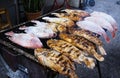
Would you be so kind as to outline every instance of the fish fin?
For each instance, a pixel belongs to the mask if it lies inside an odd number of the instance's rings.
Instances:
[[[107,55],[107,54],[103,47],[102,46],[98,46],[98,48],[101,54],[103,55]]]
[[[88,68],[93,69],[95,66],[94,59],[89,57],[85,57],[83,61],[84,61],[84,62],[87,66]]]

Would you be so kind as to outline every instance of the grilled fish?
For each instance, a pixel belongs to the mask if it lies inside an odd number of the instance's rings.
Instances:
[[[113,17],[108,14],[107,14],[103,12],[99,12],[95,11],[93,12],[89,15],[93,16],[97,17],[95,16],[103,18],[109,22],[112,26],[115,32],[118,30],[118,26],[117,23]]]
[[[102,55],[106,55],[106,53],[103,47],[101,46],[103,45],[102,41],[96,36],[97,35],[89,31],[81,29],[70,28],[68,31],[69,31],[69,33],[83,37],[88,40],[92,42],[98,46],[98,48],[100,51]]]
[[[51,13],[54,15],[60,18],[66,18],[70,19],[74,21],[82,20],[82,17],[80,17],[76,15],[71,13],[72,14],[64,13]]]
[[[106,33],[104,29],[95,23],[90,21],[85,20],[83,21],[79,21],[76,23],[78,27],[82,28],[83,29],[88,30],[95,33],[103,36],[105,40],[109,43],[110,41],[110,39]]]
[[[82,37],[70,34],[60,33],[59,37],[64,40],[68,42],[81,49],[85,52],[87,51],[87,53],[95,57],[97,60],[102,61],[105,59],[100,55],[97,53],[95,49],[96,49],[96,47],[93,43],[86,39]]]
[[[54,23],[48,23],[42,22],[35,20],[30,21],[37,24],[34,26],[37,26],[41,28],[47,27],[45,28],[47,29],[49,29],[47,28],[52,29],[53,32],[62,32],[66,31],[66,27],[62,25]]]
[[[23,47],[27,48],[36,49],[34,48],[39,48],[43,47],[43,45],[41,41],[40,42],[39,38],[33,35],[22,33],[15,33],[11,31],[12,32],[8,32],[4,34],[8,36],[9,36],[8,39],[17,44]]]
[[[111,24],[106,20],[102,18],[98,18],[94,16],[95,17],[90,16],[92,17],[87,17],[84,19],[92,22],[93,22],[97,24],[101,27],[105,29],[106,29],[111,32],[113,39],[115,36],[115,32]]]
[[[66,10],[61,10],[67,12],[69,14],[75,15],[81,17],[86,17],[91,15],[87,12],[82,10],[70,9],[64,9]]]
[[[94,68],[95,66],[94,59],[89,57],[87,57],[85,56],[83,51],[81,50],[80,50],[71,44],[62,40],[50,39],[52,40],[48,40],[47,43],[47,45],[51,48],[57,51],[62,53],[63,54],[69,57],[69,59],[70,57],[72,61],[73,59],[73,61],[79,63],[80,65],[83,61],[87,66],[89,68]]]
[[[60,24],[67,27],[73,27],[75,25],[73,21],[67,18],[62,18],[50,17],[43,17],[42,19],[47,21],[50,22]]]
[[[54,50],[42,48],[37,48],[36,50],[35,48],[34,54],[38,60],[40,64],[43,64],[41,65],[46,66],[50,68],[54,71],[59,72],[61,74],[69,76],[71,78],[78,78],[76,74],[75,73],[75,68],[73,62],[71,62],[69,58],[64,55],[63,55],[60,53]]]
[[[49,23],[48,26],[50,28],[55,32],[66,32],[67,30],[68,29],[64,26],[56,23]]]

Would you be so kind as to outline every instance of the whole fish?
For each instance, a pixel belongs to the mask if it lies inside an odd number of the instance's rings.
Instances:
[[[37,59],[38,59],[39,63],[43,65],[44,66],[46,66],[50,68],[54,71],[59,72],[59,73],[70,77],[71,78],[78,78],[78,77],[75,72],[75,69],[73,61],[72,63],[71,60],[69,58],[59,52],[58,52],[54,50],[42,48],[37,48],[36,50],[35,48],[34,54]]]
[[[87,12],[82,10],[74,9],[63,9],[65,10],[61,10],[67,12],[69,14],[75,15],[81,17],[86,17],[91,15]]]
[[[67,27],[73,27],[75,25],[73,21],[67,18],[63,18],[51,17],[44,17],[41,19],[48,21],[48,22],[57,23]]]
[[[28,34],[32,34],[40,38],[51,38],[56,36],[56,33],[51,30],[53,29],[46,27],[48,26],[30,26],[28,27],[24,26],[19,28],[21,30],[26,30],[24,31]]]
[[[112,26],[115,32],[118,30],[118,26],[117,23],[114,18],[110,15],[106,13],[102,12],[95,11],[93,12],[89,15],[93,16],[97,17],[95,16],[103,18],[109,22]]]
[[[97,35],[92,32],[87,30],[75,28],[71,28],[67,31],[70,33],[78,36],[83,37],[88,40],[95,44],[98,48],[100,51],[102,55],[106,55],[106,53],[103,47],[103,45],[102,41],[96,36]]]
[[[83,54],[86,52],[84,52],[81,50],[80,50],[71,44],[65,41],[61,40],[52,39],[47,41],[47,45],[51,48],[59,52],[60,52],[65,55],[69,57],[69,59],[70,57],[72,61],[73,59],[73,61],[78,63],[81,64],[81,62],[84,62],[88,68],[89,68],[93,69],[95,66],[94,59],[89,57],[87,57]]]
[[[85,52],[87,52],[87,54],[89,54],[95,57],[97,60],[101,61],[105,60],[104,59],[101,55],[96,52],[96,46],[91,42],[83,37],[77,36],[72,34],[60,33],[59,36],[60,38],[68,42],[81,49]]]
[[[87,17],[84,19],[95,23],[99,25],[97,26],[100,26],[105,29],[106,29],[111,32],[113,39],[115,36],[115,32],[111,24],[106,20],[102,18],[95,17],[94,15],[94,17],[90,16],[92,17]]]
[[[42,22],[35,20],[30,21],[37,24],[34,26],[39,26],[40,28],[44,28],[45,27],[49,29],[52,29],[53,32],[65,32],[66,31],[66,27],[62,25],[55,23],[48,23]]]
[[[70,19],[74,21],[77,21],[82,20],[82,17],[80,17],[76,15],[71,13],[72,14],[64,13],[51,13],[54,15],[60,18],[66,18]]]
[[[76,23],[78,27],[79,27],[83,29],[88,30],[97,34],[102,35],[103,35],[103,36],[108,43],[110,42],[110,38],[108,37],[104,29],[95,23],[87,20],[83,21],[79,21]]]
[[[23,47],[27,48],[36,49],[34,48],[39,48],[43,47],[42,43],[39,39],[39,38],[36,37],[36,36],[28,34],[22,33],[15,33],[11,31],[12,32],[8,32],[4,34],[8,36],[9,36],[8,39],[17,44]]]

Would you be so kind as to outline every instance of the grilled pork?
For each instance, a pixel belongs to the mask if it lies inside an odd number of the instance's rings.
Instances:
[[[105,60],[104,59],[101,55],[97,53],[95,49],[96,49],[96,47],[93,43],[86,39],[82,37],[70,34],[60,33],[59,37],[64,40],[68,42],[81,49],[85,52],[86,52],[91,55],[95,57],[97,60],[101,61]]]
[[[17,34],[19,33],[15,33],[11,31],[12,32],[8,32],[4,34],[8,36],[9,36],[8,39],[17,44],[23,47],[28,48],[34,49],[37,48],[41,48],[43,46],[40,40],[38,40],[40,39],[36,37],[36,36],[28,34],[23,33]]]
[[[67,12],[69,14],[75,15],[81,17],[86,17],[91,15],[87,12],[82,10],[70,9],[64,9],[66,10],[61,10]]]
[[[118,27],[117,23],[113,17],[108,14],[107,14],[103,12],[99,12],[95,11],[93,12],[89,15],[97,17],[99,18],[99,17],[103,18],[109,22],[112,26],[114,30],[115,31],[119,30],[118,29],[117,25]]]
[[[94,16],[95,17],[90,16],[92,17],[87,17],[84,19],[95,23],[105,29],[106,29],[111,32],[113,39],[115,36],[115,32],[112,26],[108,21],[103,18],[99,18]]]
[[[82,20],[82,17],[80,17],[76,15],[71,13],[72,14],[64,13],[51,13],[54,15],[61,18],[66,18],[70,19],[74,21]]]
[[[62,18],[50,17],[43,17],[42,19],[47,21],[50,22],[60,24],[67,27],[73,27],[74,26],[74,22],[71,20],[67,18]]]
[[[81,50],[80,50],[71,44],[62,40],[50,39],[52,40],[48,40],[47,43],[47,45],[51,48],[59,52],[60,52],[65,55],[72,59],[73,61],[79,63],[84,62],[87,66],[89,68],[94,68],[95,65],[94,60],[93,58],[87,57],[85,56],[83,51]]]
[[[34,53],[40,64],[43,64],[41,65],[46,66],[50,68],[54,71],[59,72],[61,74],[69,76],[71,78],[78,78],[77,75],[76,76],[74,69],[75,71],[75,68],[73,62],[70,61],[69,58],[64,55],[63,55],[60,53],[54,50],[42,48],[38,48],[36,49],[35,49]]]
[[[103,35],[103,36],[108,43],[110,42],[110,39],[107,35],[104,29],[101,28],[103,27],[101,27],[95,23],[90,21],[84,20],[86,21],[79,21],[76,23],[78,27],[82,28],[83,29],[88,30],[97,34],[102,35]]]
[[[83,37],[88,40],[97,45],[99,50],[100,50],[100,51],[102,55],[106,55],[106,53],[103,47],[101,46],[103,45],[102,41],[96,36],[97,35],[91,32],[86,30],[80,29],[71,28],[70,30],[69,28],[69,33],[79,36]]]

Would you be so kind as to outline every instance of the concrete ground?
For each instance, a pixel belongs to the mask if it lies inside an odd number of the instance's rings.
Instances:
[[[114,17],[118,24],[118,28],[119,28],[117,34],[115,39],[112,39],[111,37],[111,42],[108,44],[106,43],[102,37],[101,38],[104,44],[104,47],[107,53],[107,55],[105,57],[105,61],[99,63],[100,67],[100,71],[97,67],[95,69],[91,70],[92,69],[87,69],[84,67],[79,65],[78,67],[77,65],[77,73],[79,77],[80,78],[120,78],[119,76],[120,74],[120,60],[119,62],[120,56],[120,29],[119,25],[120,27],[120,5],[117,5],[116,2],[117,1],[119,0],[95,0],[96,2],[95,6],[93,7],[88,7],[87,10],[89,11],[93,10],[97,11],[101,11],[109,14],[113,17]],[[6,71],[7,73],[7,71],[3,65],[1,61],[1,58],[0,60],[0,78],[6,78],[5,73]],[[111,36],[109,33],[109,32],[106,33],[109,34],[110,38]],[[101,72],[101,74],[98,74],[98,72]],[[62,78],[61,76],[60,78]]]

